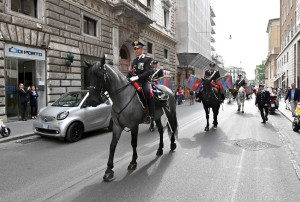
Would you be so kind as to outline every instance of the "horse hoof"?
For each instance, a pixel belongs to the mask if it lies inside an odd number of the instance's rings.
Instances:
[[[154,128],[149,128],[150,133],[151,132],[154,132]]]
[[[130,163],[128,167],[128,170],[132,170],[132,171],[136,169],[137,168],[137,164],[135,163],[136,164]]]
[[[159,156],[163,155],[163,150],[162,149],[158,149],[156,155]]]
[[[236,110],[239,111],[240,111],[240,109]]]
[[[173,152],[177,147],[176,143],[171,143],[171,144],[170,148]]]
[[[217,129],[217,125],[216,124],[213,128],[215,131]]]
[[[244,113],[244,111],[241,112]]]
[[[205,127],[205,131],[209,131],[209,128],[207,127]]]
[[[105,173],[104,177],[103,175],[103,179],[105,182],[109,182],[112,181],[114,177],[114,173],[113,172],[111,173]]]

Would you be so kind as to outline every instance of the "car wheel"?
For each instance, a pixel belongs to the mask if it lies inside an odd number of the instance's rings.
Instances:
[[[77,122],[73,123],[69,126],[69,127],[66,134],[66,140],[69,142],[75,142],[79,141],[82,137],[83,131],[83,125],[81,123]]]
[[[296,122],[295,124],[295,120],[292,125],[293,131],[297,132],[297,130],[298,132],[300,128],[297,124]]]
[[[113,130],[113,120],[111,118],[108,128],[108,130],[111,131]]]

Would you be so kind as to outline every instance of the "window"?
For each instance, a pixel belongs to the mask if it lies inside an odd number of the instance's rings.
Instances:
[[[165,10],[164,11],[164,27],[167,28],[168,28],[169,20],[169,12]]]
[[[11,0],[11,10],[17,12],[27,15],[32,17],[37,18],[37,0]]]
[[[96,29],[97,25],[97,21],[94,20],[85,16],[84,15],[83,23],[84,33],[92,36],[97,36],[97,32]]]
[[[153,54],[153,44],[149,42],[147,44],[147,53],[152,54]]]
[[[168,50],[166,49],[164,49],[164,58],[167,59],[168,59]]]
[[[147,0],[147,7],[151,8],[151,0]]]
[[[288,61],[288,51],[287,53],[287,63]]]

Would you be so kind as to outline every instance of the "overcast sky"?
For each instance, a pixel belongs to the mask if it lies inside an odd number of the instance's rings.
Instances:
[[[213,45],[215,47],[218,54],[222,55],[225,67],[230,66],[236,66],[244,68],[248,79],[254,79],[254,70],[257,64],[261,64],[261,61],[266,59],[268,51],[268,36],[266,32],[269,19],[280,18],[280,0],[212,0],[214,11],[216,16],[214,20],[216,24],[215,28],[216,34],[212,36],[215,37],[216,41]],[[228,39],[231,33],[233,39]]]

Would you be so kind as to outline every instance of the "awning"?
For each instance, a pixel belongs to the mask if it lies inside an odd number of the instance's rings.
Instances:
[[[287,77],[283,80],[282,81],[283,83],[286,79],[287,80],[288,77]]]
[[[281,76],[285,74],[284,72],[279,74],[278,73],[275,77],[274,76],[272,81],[274,82],[280,78]]]

